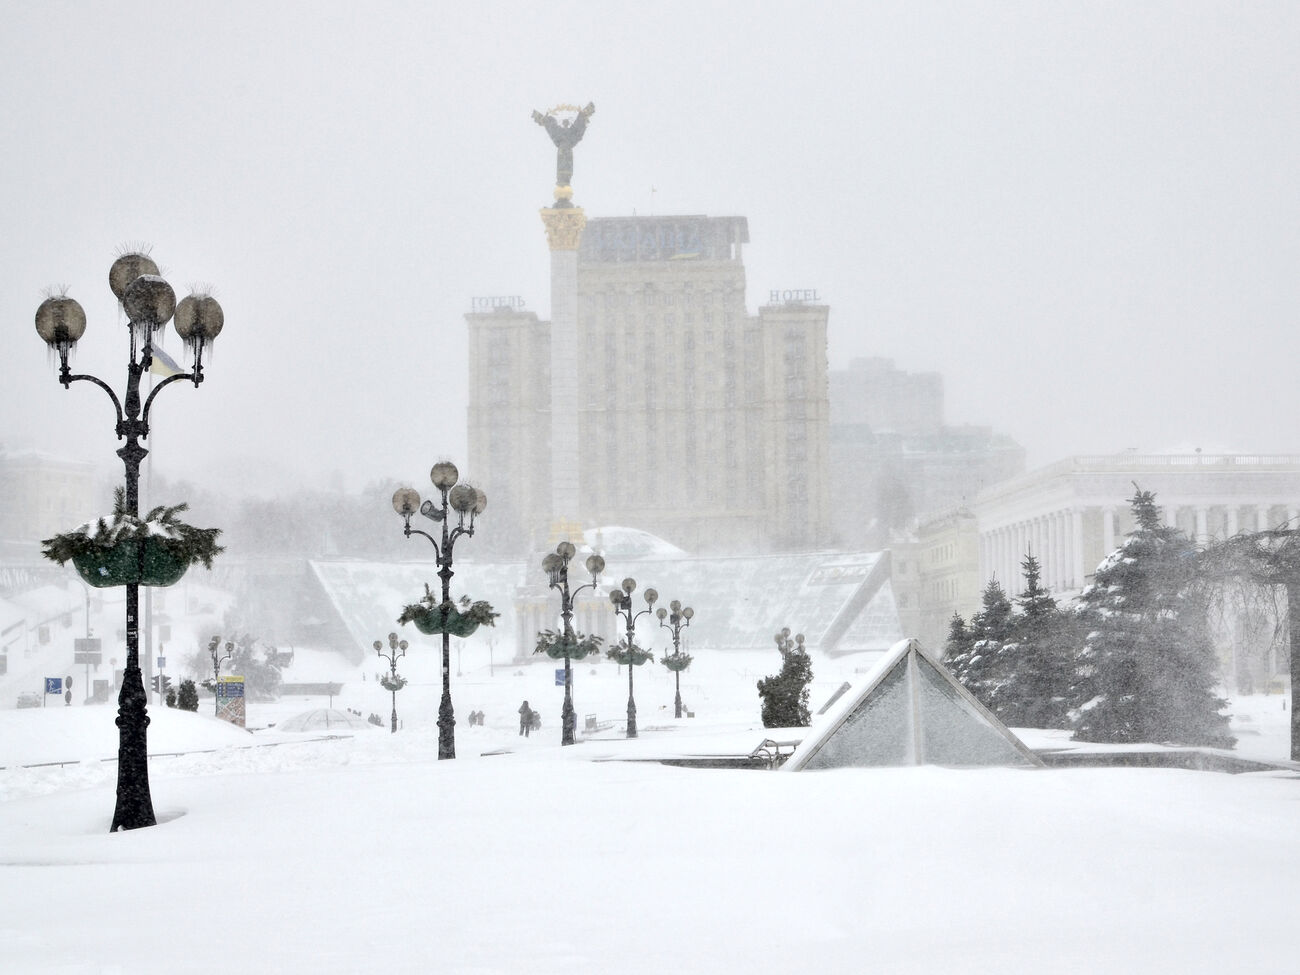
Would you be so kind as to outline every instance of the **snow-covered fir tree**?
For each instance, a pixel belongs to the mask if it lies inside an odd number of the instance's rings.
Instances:
[[[804,646],[804,637],[801,633],[791,639],[789,629],[785,628],[774,637],[782,659],[782,665],[778,674],[767,676],[756,683],[761,702],[761,717],[764,727],[805,727],[810,724],[809,687],[812,679],[811,660]]]
[[[186,678],[180,682],[177,699],[177,706],[179,710],[197,711],[199,703],[197,688],[193,679]]]
[[[1220,712],[1227,702],[1216,694],[1217,664],[1207,625],[1207,600],[1199,583],[1197,550],[1191,539],[1175,528],[1163,525],[1152,493],[1138,489],[1130,501],[1136,526],[1123,545],[1099,565],[1093,582],[1080,596],[1077,612],[1087,631],[1078,662],[1082,705],[1076,714],[1075,739],[1102,742],[1171,742],[1179,744],[1232,747],[1227,716]]]
[[[1012,606],[999,582],[994,578],[989,581],[982,593],[982,608],[974,616],[967,632],[967,644],[944,662],[958,680],[986,706],[991,706],[998,681],[996,666],[998,653],[1011,632]],[[957,630],[955,620],[950,630],[950,640]]]
[[[1015,600],[1018,610],[1011,622],[1010,635],[997,652],[992,669],[991,707],[1004,723],[1019,727],[1064,728],[1069,726],[1070,691],[1074,657],[1069,645],[1069,617],[1060,610],[1050,592],[1041,583],[1041,565],[1031,552],[1021,563],[1026,588]]]
[[[944,647],[943,658],[946,668],[955,673],[959,661],[965,661],[969,656],[972,641],[970,631],[963,617],[958,613],[954,612],[949,622],[949,633]]]

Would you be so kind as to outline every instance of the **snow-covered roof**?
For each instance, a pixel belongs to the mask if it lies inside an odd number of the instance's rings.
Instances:
[[[302,712],[276,724],[276,732],[330,732],[368,730],[376,727],[363,718],[349,712],[327,708],[319,708]]]
[[[647,559],[681,557],[687,555],[685,551],[665,540],[648,532],[624,526],[608,526],[584,531],[584,540],[588,549],[600,552],[607,560],[611,558],[630,559]]]
[[[640,558],[623,557],[606,547],[606,568],[600,579],[599,599],[626,576],[637,579],[636,609],[646,608],[641,597],[649,587],[658,590],[661,607],[676,599],[696,611],[683,635],[684,648],[751,649],[772,647],[774,634],[785,627],[805,635],[809,647],[833,653],[883,652],[903,637],[888,579],[888,559],[884,553],[817,553],[740,557],[704,558],[687,556]],[[437,590],[437,568],[431,563],[387,563],[324,561],[310,564],[361,654],[368,654],[372,642],[399,628],[395,621],[403,606],[418,601],[427,582]],[[523,587],[545,590],[545,576],[539,565],[520,563],[457,563],[451,583],[451,596],[488,600],[500,615],[492,628],[482,627],[468,640],[481,641],[494,638],[511,645],[516,637],[516,598]],[[655,618],[643,616],[637,629],[650,646],[661,646],[667,638]]]

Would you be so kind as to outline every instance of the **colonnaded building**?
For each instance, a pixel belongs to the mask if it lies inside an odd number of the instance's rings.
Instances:
[[[822,550],[829,545],[827,341],[828,308],[811,289],[773,292],[754,316],[747,313],[743,247],[749,240],[747,218],[697,216],[592,218],[576,207],[543,211],[552,250],[552,322],[542,321],[517,298],[476,298],[468,322],[470,373],[468,418],[469,468],[492,500],[492,516],[481,523],[483,548],[501,555],[538,551],[559,526],[565,534],[603,525],[627,525],[653,533],[695,554]],[[566,274],[576,270],[576,288],[567,299]],[[562,233],[552,221],[567,221]]]
[[[1090,583],[1099,563],[1122,543],[1134,526],[1129,501],[1137,487],[1153,492],[1167,524],[1178,528],[1201,545],[1244,532],[1300,525],[1300,455],[1208,454],[1147,454],[1124,452],[1119,454],[1074,456],[986,488],[967,503],[920,518],[915,543],[894,547],[894,586],[905,631],[919,633],[928,646],[941,646],[954,611],[968,619],[980,608],[982,588],[995,578],[1013,598],[1024,590],[1021,563],[1031,551],[1041,564],[1043,584],[1059,597],[1072,597]]]

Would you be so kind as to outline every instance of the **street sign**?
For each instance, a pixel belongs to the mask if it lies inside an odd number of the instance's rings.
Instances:
[[[564,679],[565,671],[562,669],[555,669],[555,686],[565,686],[565,677]]]
[[[157,666],[159,670],[165,669],[166,661],[165,656],[157,656]]]
[[[216,684],[217,717],[242,727],[246,726],[245,695],[244,677],[241,675],[221,676]]]
[[[101,638],[75,638],[74,643],[74,664],[99,665],[101,661]]]
[[[53,678],[47,677],[45,680],[45,694],[61,694],[63,690],[63,682],[61,678]]]

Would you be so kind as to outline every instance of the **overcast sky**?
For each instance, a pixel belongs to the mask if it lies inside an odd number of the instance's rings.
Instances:
[[[1300,304],[1300,5],[1292,3],[763,3],[531,4],[140,2],[110,5],[2,1],[0,76],[2,99],[0,442],[118,465],[109,400],[85,382],[63,391],[31,322],[46,286],[66,284],[90,317],[76,367],[123,385],[127,342],[105,277],[119,247],[145,241],[181,296],[194,284],[213,284],[227,314],[204,387],[169,387],[155,403],[158,470],[183,479],[234,475],[252,492],[399,478],[423,486],[434,458],[465,459],[466,313],[473,295],[518,294],[546,318],[550,257],[537,210],[551,199],[555,149],[529,116],[563,102],[598,105],[575,162],[575,199],[591,216],[698,213],[749,217],[748,303],[752,313],[772,289],[815,288],[831,307],[829,359],[833,369],[858,356],[888,356],[904,369],[944,375],[948,423],[988,424],[1025,444],[1032,467],[1073,453],[1173,449],[1300,452],[1297,308]]]

